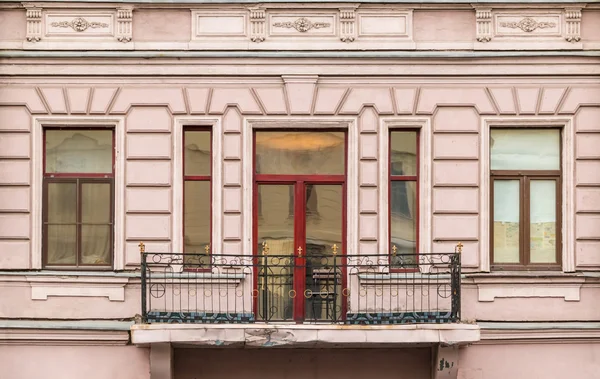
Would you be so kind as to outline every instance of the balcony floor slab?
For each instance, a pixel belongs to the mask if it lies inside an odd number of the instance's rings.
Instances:
[[[141,347],[157,343],[169,343],[181,347],[235,347],[239,348],[282,347],[304,348],[321,347],[335,348],[358,347],[397,347],[413,345],[460,345],[469,344],[480,340],[480,329],[477,324],[452,324],[371,325],[299,324],[138,324],[131,326],[132,343]]]

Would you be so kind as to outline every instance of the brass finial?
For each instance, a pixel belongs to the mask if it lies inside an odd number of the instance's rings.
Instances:
[[[337,244],[333,244],[332,249],[333,255],[336,255],[337,254],[337,250],[338,250]]]
[[[462,249],[464,245],[462,244],[464,243],[460,242],[456,245],[456,252],[458,253],[462,253]]]
[[[263,241],[262,246],[262,255],[267,255],[269,250],[269,249],[268,245],[266,241]]]
[[[207,245],[206,244],[204,249],[206,254],[209,254],[210,250],[210,244]]]
[[[145,244],[142,242],[140,242],[138,246],[139,246],[140,252],[140,253],[144,254],[142,253],[145,253]]]
[[[392,255],[395,256],[397,255],[397,250],[398,250],[395,244],[394,246],[393,244],[392,249]]]

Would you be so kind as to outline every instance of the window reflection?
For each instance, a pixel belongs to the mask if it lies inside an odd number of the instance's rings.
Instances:
[[[344,174],[345,170],[345,137],[343,132],[294,132],[272,131],[256,131],[256,174],[285,174],[289,175],[300,174],[311,175],[334,174]]]

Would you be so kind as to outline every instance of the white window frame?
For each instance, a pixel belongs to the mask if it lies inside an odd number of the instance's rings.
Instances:
[[[419,129],[419,201],[417,205],[419,210],[419,239],[418,254],[429,254],[433,252],[432,229],[432,161],[432,137],[431,122],[429,118],[408,117],[396,118],[383,116],[380,120],[379,137],[379,169],[380,173],[379,204],[379,222],[380,226],[379,235],[381,253],[385,252],[390,256],[389,215],[390,211],[389,194],[389,161],[390,157],[389,136],[390,130]]]
[[[212,230],[210,251],[217,254],[222,253],[222,225],[219,221],[222,216],[222,145],[222,119],[218,117],[179,116],[174,118],[174,128],[172,134],[173,141],[172,176],[172,227],[171,252],[183,253],[184,246],[183,231],[183,219],[184,215],[183,204],[183,132],[185,127],[200,126],[210,128],[212,140],[211,142],[212,170],[211,174],[212,210],[211,226]],[[182,271],[183,266],[176,267]]]
[[[561,248],[563,272],[575,272],[575,183],[574,179],[575,163],[575,129],[572,117],[511,117],[481,117],[480,166],[480,258],[481,271],[489,272],[491,264],[490,259],[490,180],[490,149],[489,142],[491,128],[509,128],[520,129],[533,128],[537,129],[550,128],[561,128],[562,194],[562,244]]]
[[[42,247],[43,239],[42,235],[43,223],[42,217],[43,197],[43,165],[45,149],[43,145],[44,127],[60,127],[64,128],[75,127],[110,127],[114,129],[115,138],[114,199],[114,237],[112,270],[124,270],[125,264],[125,210],[124,206],[125,196],[125,127],[124,117],[102,116],[67,117],[63,116],[33,116],[32,121],[32,150],[31,211],[31,269],[42,269]]]
[[[244,224],[242,246],[245,254],[251,255],[253,251],[253,199],[253,179],[252,164],[254,160],[253,137],[256,124],[260,124],[260,129],[281,129],[280,123],[285,122],[297,129],[311,129],[316,130],[320,128],[333,129],[339,129],[348,133],[346,184],[346,201],[347,213],[346,236],[346,254],[351,255],[359,253],[359,242],[358,223],[359,217],[358,194],[359,189],[358,180],[358,158],[359,144],[358,119],[353,117],[292,117],[282,116],[280,117],[259,117],[243,118],[243,124],[242,139],[244,168],[242,181],[243,195],[243,220]]]

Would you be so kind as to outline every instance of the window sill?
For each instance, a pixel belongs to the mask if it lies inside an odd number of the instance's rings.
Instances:
[[[111,301],[125,301],[125,286],[130,283],[130,278],[140,277],[139,273],[96,272],[88,271],[75,272],[71,271],[5,271],[0,273],[0,282],[14,282],[12,283],[25,282],[31,289],[31,300],[46,300],[50,297],[104,297]]]
[[[466,274],[463,284],[472,284],[476,286],[478,291],[478,300],[481,302],[493,302],[497,298],[562,298],[566,301],[580,301],[580,290],[586,279],[585,275],[581,273],[565,273],[557,271],[506,271],[488,273]]]

